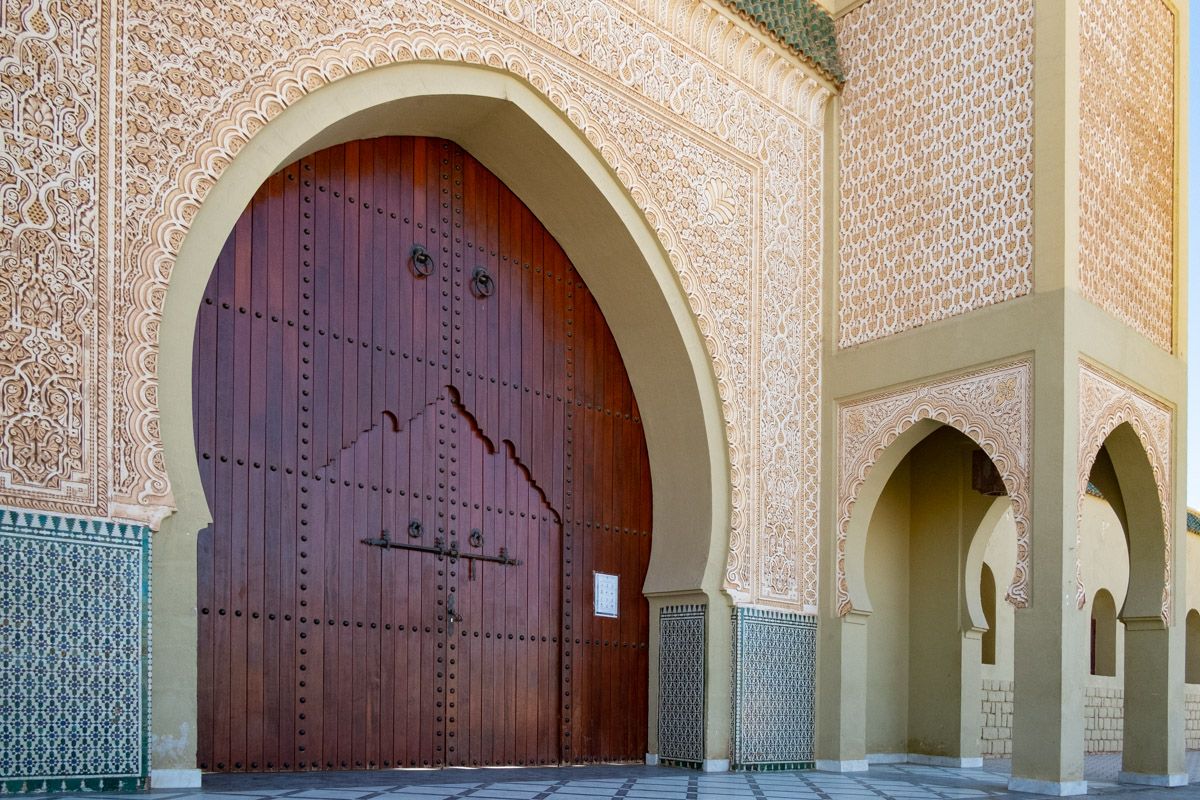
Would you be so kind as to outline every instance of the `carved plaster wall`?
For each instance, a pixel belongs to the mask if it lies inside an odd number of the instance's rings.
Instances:
[[[105,257],[108,182],[102,179],[108,155],[99,120],[103,77],[100,70],[104,3],[94,2],[10,4],[0,16],[0,248],[0,500],[56,511],[102,511],[108,492],[106,403],[96,396],[108,371],[109,318],[101,312],[108,290]]]
[[[838,520],[836,554],[836,602],[838,613],[843,615],[853,610],[847,574],[846,555],[850,522],[860,490],[880,456],[904,432],[921,420],[932,420],[952,426],[974,440],[995,463],[1011,499],[1017,534],[1017,564],[1007,598],[1016,607],[1025,607],[1029,601],[1032,464],[1032,370],[1029,361],[1018,361],[838,405]]]
[[[1173,346],[1174,290],[1174,52],[1175,22],[1172,10],[1161,0],[1082,0],[1080,8],[1080,200],[1079,277],[1081,294],[1170,352]]]
[[[973,0],[967,4],[922,0],[871,0],[838,20],[838,42],[846,79],[841,108],[841,205],[839,346],[849,347],[1030,293],[1032,286],[1032,237],[1033,0]]]
[[[248,139],[295,100],[343,76],[386,64],[417,60],[457,61],[507,70],[539,90],[581,130],[628,188],[675,265],[712,357],[727,426],[733,506],[727,587],[741,600],[815,610],[819,403],[822,111],[832,91],[796,59],[715,0],[656,0],[633,3],[592,0],[421,0],[385,7],[345,0],[279,0],[270,4],[147,0],[87,4],[30,0],[22,13],[4,15],[0,125],[3,129],[4,274],[28,275],[18,283],[1,280],[0,391],[7,449],[0,457],[0,500],[93,514],[152,519],[173,504],[158,429],[156,366],[159,320],[175,255],[204,196]]]
[[[1080,361],[1079,406],[1078,498],[1080,523],[1077,527],[1077,554],[1082,526],[1083,504],[1095,459],[1108,436],[1121,424],[1128,423],[1136,432],[1150,462],[1158,492],[1164,526],[1164,583],[1162,613],[1164,620],[1170,623],[1172,610],[1171,598],[1172,576],[1172,462],[1173,410],[1130,385],[1086,362]],[[1076,566],[1078,607],[1082,609],[1086,601],[1086,592],[1077,555]]]

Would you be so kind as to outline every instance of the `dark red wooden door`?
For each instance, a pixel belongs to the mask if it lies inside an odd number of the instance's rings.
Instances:
[[[458,765],[518,765],[640,759],[646,747],[647,605],[640,593],[650,550],[650,475],[637,408],[616,346],[595,301],[558,245],[526,208],[494,175],[450,141],[391,136],[332,147],[284,168],[260,189],[226,242],[200,308],[194,362],[194,413],[199,464],[214,521],[200,536],[200,764],[204,770],[251,771]],[[592,587],[616,577],[616,617],[597,616]]]

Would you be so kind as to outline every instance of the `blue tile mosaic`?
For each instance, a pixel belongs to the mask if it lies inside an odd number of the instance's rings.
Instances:
[[[0,793],[85,790],[129,790],[143,787],[148,773],[148,639],[150,534],[144,526],[0,508]]]
[[[815,711],[816,617],[757,609],[734,608],[733,613],[733,739],[732,766],[736,769],[783,769],[812,767],[814,758]]]
[[[704,757],[705,645],[706,610],[704,605],[665,606],[660,611],[658,742],[658,756],[665,763],[698,767]]]

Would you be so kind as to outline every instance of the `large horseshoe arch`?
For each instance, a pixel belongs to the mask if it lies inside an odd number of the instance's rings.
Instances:
[[[488,170],[449,140],[387,136],[335,145],[285,167],[262,186],[226,241],[199,309],[192,385],[197,461],[214,522],[201,534],[199,554],[199,765],[206,770],[356,769],[403,766],[534,764],[639,759],[646,750],[648,611],[642,590],[650,554],[650,474],[640,417],[621,358],[603,315],[563,251],[529,210]]]

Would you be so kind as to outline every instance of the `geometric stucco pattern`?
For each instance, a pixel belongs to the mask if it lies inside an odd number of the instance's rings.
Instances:
[[[1080,361],[1079,404],[1078,499],[1080,523],[1077,527],[1077,554],[1082,527],[1082,509],[1092,467],[1101,447],[1110,434],[1121,424],[1128,423],[1136,433],[1147,455],[1157,488],[1164,528],[1164,586],[1162,602],[1162,614],[1165,621],[1171,622],[1172,556],[1172,472],[1173,413],[1170,408],[1130,385],[1087,362]],[[1076,561],[1077,605],[1082,608],[1086,599],[1080,564]]]
[[[1175,16],[1163,0],[1082,0],[1080,8],[1080,190],[1079,278],[1081,294],[1168,351],[1172,350],[1174,254],[1174,71]]]
[[[945,379],[839,404],[838,413],[838,522],[836,556],[836,612],[842,616],[853,610],[848,581],[846,558],[849,527],[858,493],[879,456],[902,434],[921,420],[932,420],[949,425],[971,438],[994,462],[1012,502],[1017,542],[1016,567],[1007,598],[1017,608],[1029,605],[1029,575],[1031,550],[1032,428],[1032,363],[1022,360],[954,376]]]
[[[1033,0],[973,0],[967,4],[918,0],[872,0],[837,20],[838,46],[846,77],[841,107],[841,160],[839,346],[849,347],[1028,294],[1032,287]]]
[[[0,14],[0,217],[0,493],[10,501],[61,511],[93,510],[108,488],[98,460],[107,451],[105,410],[89,394],[105,370],[107,321],[95,312],[107,288],[99,265],[105,228],[101,210],[107,183],[101,179],[103,143],[98,124],[102,82],[97,59],[103,25],[101,3],[97,0],[58,5],[19,4]]]
[[[109,373],[83,382],[93,415],[111,422],[112,444],[96,452],[92,484],[111,478],[111,489],[96,496],[93,511],[152,516],[173,505],[158,432],[157,383],[158,326],[174,258],[204,197],[246,142],[284,109],[306,95],[344,76],[393,63],[432,60],[477,64],[508,71],[540,92],[586,136],[644,212],[680,277],[713,362],[725,418],[731,466],[732,527],[726,586],[740,600],[815,609],[820,369],[821,190],[824,105],[833,92],[793,55],[716,1],[658,0],[637,3],[594,0],[415,0],[399,7],[338,0],[287,0],[258,4],[129,1],[101,4],[87,23],[100,32],[84,51],[103,62],[109,99],[63,88],[64,101],[83,102],[100,127],[91,139],[112,144],[112,190],[100,215],[112,217],[112,254],[87,260],[97,279],[71,307],[112,320]],[[27,24],[55,29],[66,10],[38,7],[48,22]],[[86,453],[100,440],[84,432],[67,438]],[[100,335],[93,320],[84,335]],[[0,484],[0,498],[17,499]]]

